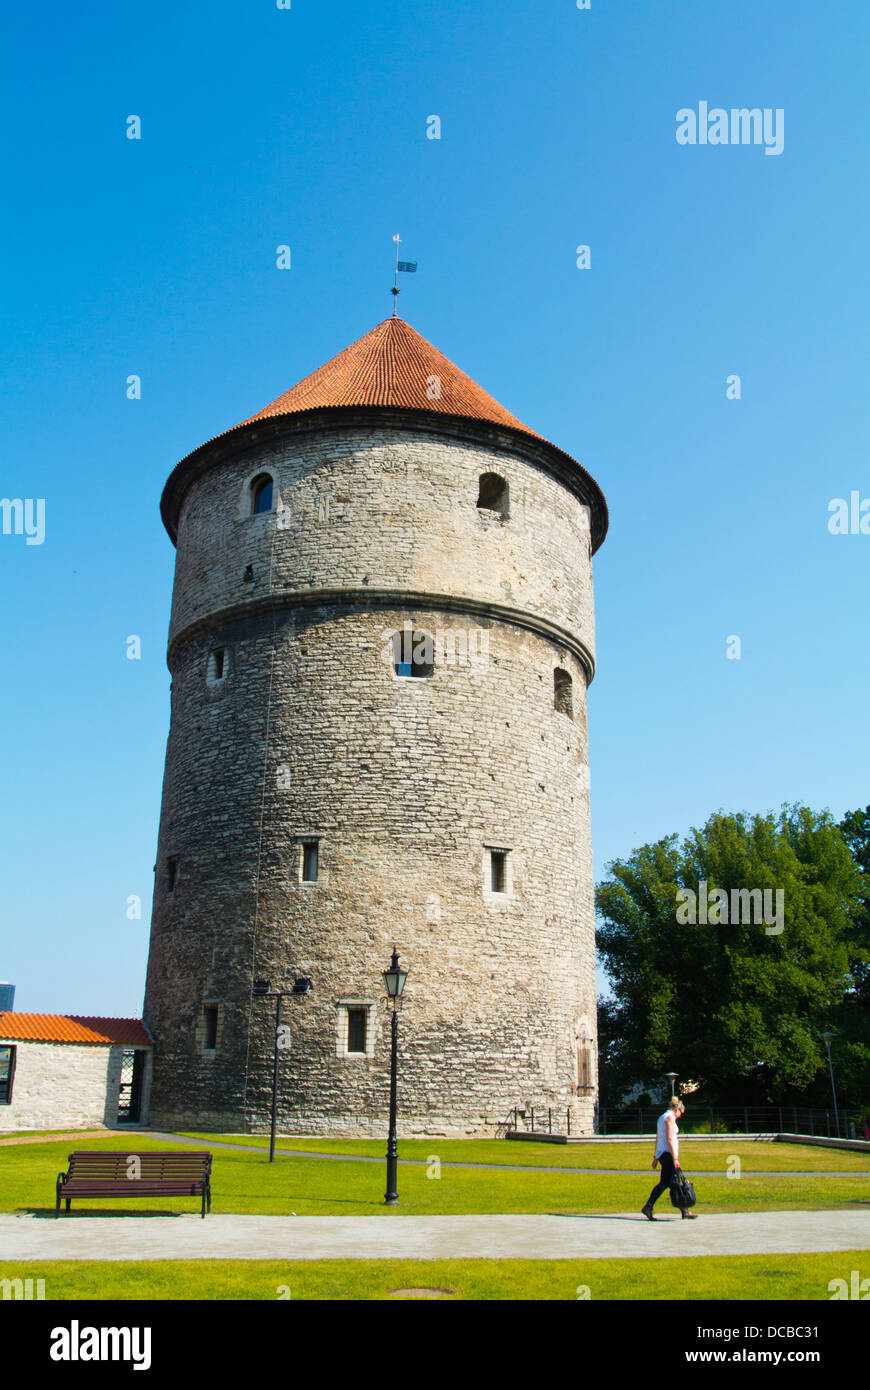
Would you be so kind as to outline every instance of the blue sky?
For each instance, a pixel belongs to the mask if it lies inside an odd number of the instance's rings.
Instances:
[[[593,834],[597,871],[642,842],[702,823],[713,809],[764,811],[796,799],[837,813],[868,803],[868,537],[828,533],[829,500],[870,491],[868,462],[866,0],[694,3],[597,0],[584,12],[572,0],[370,3],[178,0],[127,7],[95,1],[85,7],[18,7],[5,22],[1,340],[3,417],[0,496],[46,498],[45,543],[0,534],[3,760],[0,977],[17,983],[20,1010],[139,1014],[169,702],[165,649],[174,553],[158,517],[159,493],[174,463],[199,443],[251,414],[389,314],[393,232],[421,269],[402,283],[401,314],[521,419],[579,458],[605,489],[612,531],[595,561],[599,670],[590,692]],[[678,146],[676,111],[700,103],[784,110],[784,152],[768,157],[761,146]],[[142,921],[125,918],[127,895],[142,895]],[[141,636],[142,660],[126,660],[127,635]],[[292,270],[275,268],[278,245],[292,246]],[[142,400],[126,400],[126,378],[141,375]],[[741,376],[742,399],[726,400],[726,377]],[[141,116],[142,140],[126,139],[128,115]],[[575,247],[591,246],[591,269],[577,270]],[[441,116],[442,139],[425,138],[429,115]],[[728,636],[742,638],[742,659],[726,659]]]

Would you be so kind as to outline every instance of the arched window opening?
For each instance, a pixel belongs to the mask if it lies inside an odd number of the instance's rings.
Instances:
[[[267,474],[262,474],[251,483],[251,515],[272,511],[273,493],[273,478]]]
[[[558,712],[565,715],[573,720],[572,677],[568,672],[561,668],[555,668],[554,673],[554,709]]]
[[[423,678],[433,676],[435,667],[434,658],[434,641],[430,634],[408,628],[394,633],[392,638],[394,671],[397,676]]]
[[[486,473],[480,476],[477,506],[480,510],[496,512],[503,520],[507,520],[509,515],[509,485],[503,477],[494,473]]]

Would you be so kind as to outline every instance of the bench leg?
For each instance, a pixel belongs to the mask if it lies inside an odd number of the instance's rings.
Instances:
[[[68,1196],[65,1200],[66,1208],[66,1212],[69,1213],[71,1205],[71,1200]]]
[[[60,1189],[59,1185],[56,1189],[56,1203],[55,1218],[59,1219],[61,1199]]]

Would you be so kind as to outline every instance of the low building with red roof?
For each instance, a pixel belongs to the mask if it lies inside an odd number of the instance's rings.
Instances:
[[[108,1127],[145,1122],[152,1065],[153,1042],[141,1019],[0,1011],[0,1131]]]

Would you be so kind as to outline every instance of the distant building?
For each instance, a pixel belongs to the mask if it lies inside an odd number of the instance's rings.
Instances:
[[[154,1045],[141,1020],[4,1012],[0,1012],[0,1131],[116,1126],[146,1121]]]

